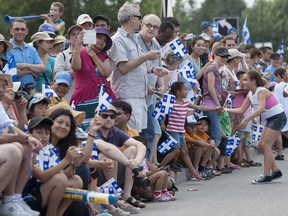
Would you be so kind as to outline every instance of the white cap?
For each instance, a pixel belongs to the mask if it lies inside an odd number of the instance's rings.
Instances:
[[[227,59],[232,59],[236,57],[238,57],[245,58],[246,54],[242,53],[236,49],[229,49],[228,51],[230,55],[231,56]]]
[[[91,18],[88,14],[82,14],[78,17],[77,21],[77,25],[81,25],[86,22],[89,22],[93,24],[93,20]]]

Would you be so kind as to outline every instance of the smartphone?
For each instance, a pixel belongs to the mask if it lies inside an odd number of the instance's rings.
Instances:
[[[8,126],[8,133],[10,134],[14,134],[15,133],[13,127],[12,126]]]
[[[184,37],[184,40],[189,40],[193,38],[194,36],[194,34],[192,33],[188,34]]]
[[[96,44],[96,34],[95,30],[85,30],[84,33],[83,40],[83,44]]]

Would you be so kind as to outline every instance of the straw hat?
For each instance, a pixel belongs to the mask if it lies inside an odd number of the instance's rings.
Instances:
[[[1,33],[0,36],[0,42],[3,42],[5,45],[6,43],[7,49],[6,51],[10,51],[13,47],[13,46],[9,41],[5,40],[5,38]]]
[[[13,87],[12,78],[10,74],[3,74],[0,70],[0,78],[1,80],[5,80],[7,82],[8,88],[12,88]]]
[[[58,35],[58,36],[54,38],[53,45],[60,43],[64,43],[66,40],[67,39],[63,36],[62,35]]]
[[[61,109],[59,108],[66,109],[70,110],[73,116],[74,117],[77,124],[81,124],[85,118],[86,117],[86,113],[85,112],[73,110],[71,106],[66,102],[59,102],[59,103],[49,108],[49,115],[55,111],[57,109]]]

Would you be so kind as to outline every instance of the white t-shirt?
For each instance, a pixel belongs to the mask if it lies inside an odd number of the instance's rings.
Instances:
[[[284,111],[286,115],[287,119],[288,117],[288,97],[284,97],[283,95],[283,91],[286,85],[288,85],[287,83],[283,82],[282,82],[278,84],[274,87],[274,92],[273,92],[277,99],[278,99],[279,103],[280,103],[285,107]],[[287,121],[285,126],[282,130],[282,132],[288,131],[288,121]]]

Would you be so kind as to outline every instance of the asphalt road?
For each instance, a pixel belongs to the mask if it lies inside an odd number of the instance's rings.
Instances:
[[[283,177],[280,179],[270,184],[260,185],[252,185],[250,181],[256,178],[259,174],[263,173],[263,167],[255,167],[243,168],[239,170],[234,170],[232,174],[223,174],[208,181],[197,182],[191,181],[187,181],[179,185],[178,184],[179,191],[176,195],[178,200],[172,202],[158,203],[149,202],[145,208],[141,210],[140,215],[150,216],[208,216],[210,215],[217,216],[288,216],[288,164],[286,160],[288,160],[288,150],[284,150],[285,160],[283,161],[277,161],[278,166],[283,173]],[[263,155],[258,155],[254,157],[254,161],[263,163]],[[197,191],[186,191],[192,188],[197,188]]]

